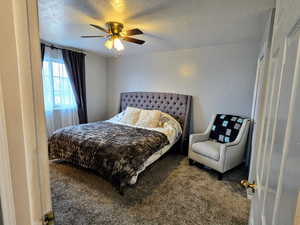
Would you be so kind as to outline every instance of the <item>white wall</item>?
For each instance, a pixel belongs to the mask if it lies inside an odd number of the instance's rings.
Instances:
[[[149,54],[141,55],[126,56],[117,58],[110,58],[108,61],[108,117],[117,112],[120,92],[133,91],[151,91],[170,92],[186,94],[193,96],[193,125],[194,131],[203,131],[206,127],[210,119],[212,114],[220,112],[224,113],[237,114],[245,116],[250,116],[251,112],[252,100],[259,43],[248,42],[244,43],[223,45],[208,46],[192,49],[163,52],[158,52]]]
[[[106,93],[107,91],[106,86],[107,82],[106,78],[107,72],[107,60],[106,58],[96,54],[88,52],[86,56],[86,90],[87,104],[88,122],[92,122],[105,119],[107,111],[106,108]]]

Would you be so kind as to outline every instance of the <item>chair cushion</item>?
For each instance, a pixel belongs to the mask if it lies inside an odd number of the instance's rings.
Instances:
[[[221,143],[226,143],[235,141],[236,137],[237,137],[241,127],[244,120],[244,118],[238,116],[219,114],[217,114],[209,136],[212,139],[217,141]]]
[[[205,141],[203,142],[198,142],[193,144],[192,147],[193,152],[195,152],[196,153],[212,159],[218,161],[220,158],[220,146],[221,144],[215,141]]]

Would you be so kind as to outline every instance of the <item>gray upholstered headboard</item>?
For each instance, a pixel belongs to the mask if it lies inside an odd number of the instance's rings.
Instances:
[[[169,114],[175,118],[181,125],[183,132],[182,136],[178,143],[180,144],[180,149],[181,153],[187,153],[187,149],[189,136],[191,111],[191,106],[192,96],[186,95],[169,93],[149,92],[126,92],[121,94],[120,99],[120,105],[119,110],[120,112],[126,109],[127,105],[128,106],[136,107],[146,109],[156,109]]]

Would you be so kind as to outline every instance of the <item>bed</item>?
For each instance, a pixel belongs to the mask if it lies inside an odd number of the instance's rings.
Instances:
[[[187,95],[168,93],[146,92],[127,92],[120,95],[119,113],[115,116],[108,120],[62,128],[53,133],[49,140],[49,158],[63,160],[82,167],[93,170],[109,181],[123,194],[124,188],[128,185],[132,185],[136,183],[138,175],[172,148],[173,148],[184,154],[187,152],[190,119],[191,103],[192,97]],[[161,111],[160,120],[166,121],[167,126],[150,128],[126,124],[122,123],[121,120],[127,107],[134,107],[149,110],[157,110]]]

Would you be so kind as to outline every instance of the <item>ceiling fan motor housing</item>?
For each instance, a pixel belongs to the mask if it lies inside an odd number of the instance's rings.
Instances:
[[[111,32],[111,34],[115,35],[119,35],[122,31],[123,27],[124,27],[122,23],[116,22],[112,21],[114,22],[107,22],[106,25],[108,28],[109,32]]]

